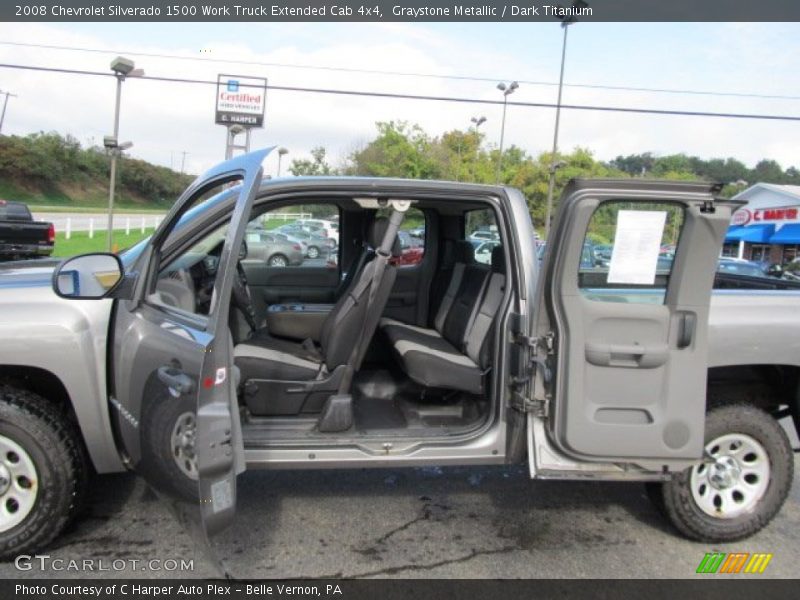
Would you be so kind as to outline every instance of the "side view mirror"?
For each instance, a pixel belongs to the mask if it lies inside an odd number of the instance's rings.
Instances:
[[[773,264],[768,267],[767,274],[771,276],[780,278],[783,274],[783,269],[781,265],[777,264]]]
[[[71,299],[100,299],[105,297],[116,288],[123,279],[124,273],[122,263],[116,255],[107,253],[91,253],[77,256],[66,260],[57,267],[53,275],[52,284],[54,292],[61,297]]]

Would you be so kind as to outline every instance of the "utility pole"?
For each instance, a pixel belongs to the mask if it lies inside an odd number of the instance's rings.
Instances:
[[[189,154],[187,151],[182,151],[182,156],[180,173],[184,175],[185,161],[186,155]]]
[[[471,121],[474,125],[476,140],[475,163],[473,170],[473,180],[477,182],[477,173],[479,157],[480,147],[480,140],[479,127],[487,120],[485,116],[478,117],[472,117]]]
[[[1,133],[9,97],[16,97],[18,96],[7,91],[0,91],[0,94],[4,94],[5,97],[2,110],[2,114],[0,114],[0,133]]]
[[[558,139],[565,63],[568,27],[577,21],[577,17],[571,16],[560,18],[563,31],[563,36],[560,71],[555,119],[554,133],[551,162],[549,174],[545,224],[545,240],[549,235],[551,222],[556,171],[560,167],[557,157]],[[572,7],[576,9],[582,9],[588,7],[588,3],[583,0],[573,0]]]
[[[497,85],[497,89],[503,93],[503,106],[500,142],[496,171],[495,185],[499,185],[501,173],[503,156],[504,138],[506,114],[508,96],[513,93],[520,86],[516,80],[507,85],[502,82]]]

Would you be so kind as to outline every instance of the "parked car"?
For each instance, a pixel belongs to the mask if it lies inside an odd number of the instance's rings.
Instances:
[[[319,235],[319,236],[328,238],[334,241],[334,246],[338,244],[339,237],[338,222],[329,220],[319,219],[301,219],[294,222],[298,225],[310,232]]]
[[[487,229],[478,229],[470,234],[468,240],[477,242],[492,241],[496,241],[500,239],[499,235],[496,231],[492,231]]]
[[[422,226],[416,227],[409,230],[410,235],[424,241],[425,233],[425,227],[423,224]]]
[[[717,267],[718,272],[723,273],[763,278],[770,277],[759,264],[749,261],[739,259],[727,258],[720,258]]]
[[[424,255],[424,246],[421,240],[412,236],[407,231],[398,231],[397,236],[400,244],[401,252],[400,256],[394,259],[393,264],[400,265],[415,265],[421,262]]]
[[[491,265],[491,259],[494,248],[501,245],[500,241],[487,241],[479,244],[474,251],[475,260],[480,263],[488,265]]]
[[[309,232],[299,226],[292,224],[288,224],[278,227],[277,232],[285,234],[292,242],[302,242],[305,248],[305,254],[307,258],[314,259],[324,257],[335,248],[337,242],[332,238],[326,238]]]
[[[35,221],[29,209],[25,203],[0,199],[0,260],[11,260],[51,256],[55,242],[55,228],[53,223]]]
[[[0,443],[3,469],[15,475],[0,491],[0,555],[43,552],[78,512],[91,464],[101,474],[130,468],[143,476],[209,544],[236,518],[236,475],[247,469],[278,468],[304,469],[458,465],[525,464],[533,478],[647,483],[653,499],[680,534],[708,545],[741,540],[766,526],[784,504],[793,479],[794,454],[778,419],[789,414],[800,424],[797,308],[799,288],[712,296],[713,273],[735,202],[716,198],[714,184],[639,180],[575,180],[565,190],[549,236],[550,247],[539,270],[526,197],[513,188],[444,182],[362,178],[265,180],[261,164],[268,150],[238,156],[199,177],[179,199],[155,235],[118,256],[99,253],[36,264],[0,266]],[[629,283],[598,290],[579,287],[585,233],[600,205],[604,224],[617,210],[654,209],[666,201],[681,208],[686,218],[676,255],[692,258],[673,265],[668,281],[640,267],[641,250],[625,266]],[[322,197],[341,213],[342,231],[368,232],[341,243],[348,279],[339,270],[296,268],[275,272],[262,263],[242,263],[246,222],[294,200],[299,204]],[[388,263],[397,254],[396,232],[409,206],[420,203],[435,217],[426,234],[428,248],[452,245],[453,253],[427,252],[419,269],[400,269]],[[489,267],[469,260],[464,224],[475,209],[496,222],[502,235]],[[250,185],[231,187],[187,211],[215,182],[226,182],[239,173]],[[241,309],[254,316],[252,331],[229,326]],[[229,228],[220,242],[205,243],[221,226]],[[379,209],[390,210],[389,220],[377,216]],[[216,301],[198,302],[200,292]]]
[[[246,231],[247,259],[261,261],[272,267],[298,266],[303,264],[305,253],[299,243],[289,241],[279,234],[262,229],[248,227]]]

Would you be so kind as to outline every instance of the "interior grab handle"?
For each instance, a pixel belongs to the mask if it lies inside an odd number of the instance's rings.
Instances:
[[[666,363],[669,350],[667,344],[654,344],[644,345],[635,343],[631,344],[609,344],[601,342],[587,342],[585,346],[585,356],[587,361],[595,366],[637,368],[656,368]]]
[[[681,349],[689,347],[692,343],[693,338],[696,326],[697,317],[695,313],[689,312],[680,313],[679,329],[677,343],[677,348]]]

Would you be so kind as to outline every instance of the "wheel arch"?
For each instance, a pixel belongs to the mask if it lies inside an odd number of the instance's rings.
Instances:
[[[707,406],[711,407],[722,404],[735,403],[745,403],[761,408],[778,419],[791,415],[799,437],[800,435],[800,366],[787,364],[742,364],[712,367],[708,371]]]
[[[33,392],[61,410],[64,417],[74,423],[79,433],[81,441],[95,469],[100,473],[125,470],[114,448],[113,454],[109,452],[107,447],[99,440],[87,439],[84,428],[73,401],[64,382],[60,376],[45,368],[33,366],[0,364],[0,383],[5,383],[17,388]]]

